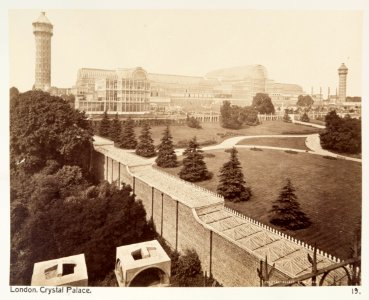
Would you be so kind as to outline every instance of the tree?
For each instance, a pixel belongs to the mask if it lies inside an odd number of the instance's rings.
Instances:
[[[275,110],[275,109],[270,97],[269,98],[268,94],[262,93],[257,93],[253,98],[252,107],[257,110],[260,114],[274,114]]]
[[[202,128],[199,121],[194,117],[192,115],[191,117],[187,116],[186,123],[188,127],[193,128],[200,129]]]
[[[221,115],[221,125],[223,128],[236,129],[240,129],[243,124],[250,125],[256,125],[259,123],[258,116],[258,111],[254,107],[250,106],[241,107],[235,105],[231,105],[229,101],[224,101],[220,109]]]
[[[361,152],[361,120],[354,119],[349,116],[343,117],[345,118],[340,118],[335,111],[331,111],[325,118],[326,127],[324,131],[320,135],[320,139],[321,145],[324,149],[336,151],[342,153],[350,153],[355,154]]]
[[[239,113],[240,113],[238,109],[231,105],[229,101],[223,101],[223,104],[220,109],[221,116],[220,121],[221,119],[221,126],[224,128],[234,129],[238,129],[241,128],[242,122],[239,117]]]
[[[84,253],[89,273],[89,281],[104,278],[114,267],[114,256],[116,247],[139,242],[153,238],[153,233],[146,219],[146,214],[141,201],[136,200],[131,188],[125,185],[120,189],[115,185],[104,182],[96,186],[86,181],[78,167],[64,166],[53,174],[47,174],[43,171],[33,176],[33,189],[27,203],[21,204],[18,197],[12,200],[12,225],[11,284],[30,285],[33,265],[36,262],[68,256],[78,253]],[[18,189],[19,193],[23,192]]]
[[[237,150],[233,147],[230,153],[230,160],[224,164],[220,170],[219,183],[217,188],[217,192],[223,196],[225,200],[233,202],[246,201],[250,199],[251,193],[250,189],[246,185],[242,171],[242,168],[237,156]]]
[[[295,190],[289,178],[288,177],[286,185],[282,189],[279,196],[273,203],[272,209],[269,212],[269,217],[270,223],[283,228],[290,230],[295,230],[307,228],[311,225],[311,222],[304,212],[301,211],[299,202],[297,201],[297,197],[295,194]]]
[[[107,111],[105,111],[103,115],[103,117],[101,121],[100,120],[99,131],[99,135],[106,138],[109,138],[110,128],[110,121],[109,117],[107,113]]]
[[[202,153],[203,152],[200,148],[195,136],[194,138],[190,140],[188,146],[183,153],[184,157],[183,162],[183,166],[179,173],[179,177],[187,181],[194,182],[206,180],[211,178],[212,174],[208,171]]]
[[[288,109],[285,109],[285,112],[283,117],[283,121],[286,122],[291,122],[291,119],[288,112]]]
[[[64,94],[60,96],[64,101],[66,101],[73,109],[75,106],[75,96],[72,94],[68,95]]]
[[[185,253],[179,257],[177,269],[176,276],[177,277],[179,286],[192,286],[193,279],[199,274],[201,273],[201,262],[195,250],[191,249],[187,249],[183,252]]]
[[[155,147],[153,143],[153,141],[151,137],[150,127],[148,123],[144,122],[142,129],[140,137],[139,135],[139,140],[135,153],[143,157],[148,157],[146,158],[152,157],[156,155]]]
[[[242,123],[248,125],[255,125],[259,124],[258,115],[258,111],[254,108],[252,106],[248,106],[242,107],[235,106],[235,110],[239,112],[240,116],[239,118]]]
[[[10,101],[11,101],[18,97],[19,96],[19,92],[17,88],[15,87],[11,87],[9,92],[10,94]]]
[[[122,125],[118,118],[118,114],[117,112],[113,120],[111,121],[109,131],[109,136],[113,142],[114,141],[116,143],[118,142],[121,132]]]
[[[314,100],[312,99],[310,95],[304,95],[306,96],[300,95],[298,96],[298,100],[296,104],[296,105],[300,107],[310,107],[314,104]]]
[[[175,153],[171,135],[170,133],[169,126],[167,126],[165,130],[159,146],[158,147],[158,157],[156,158],[156,162],[159,167],[168,168],[172,168],[177,166],[177,157]]]
[[[10,110],[10,141],[11,169],[19,171],[21,170],[30,174],[34,174],[43,168],[48,160],[54,160],[61,164],[78,165],[88,171],[90,160],[90,154],[92,150],[92,130],[85,114],[72,108],[62,99],[41,91],[27,91],[29,92],[19,94],[11,103]]]
[[[123,124],[122,128],[121,133],[118,140],[118,147],[125,149],[135,149],[137,145],[137,143],[134,130],[134,122],[129,116],[128,118]]]
[[[300,120],[303,122],[310,122],[310,120],[306,112],[302,115],[302,116]]]

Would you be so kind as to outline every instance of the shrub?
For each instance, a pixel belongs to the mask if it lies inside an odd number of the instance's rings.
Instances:
[[[298,152],[296,151],[290,150],[286,150],[283,152],[291,154],[298,154]]]
[[[303,122],[310,122],[310,120],[306,112],[302,115],[302,116],[300,120]]]
[[[286,122],[291,123],[292,121],[287,111],[285,111],[285,113],[283,117],[283,121]]]
[[[262,149],[254,147],[253,147],[251,148],[250,149],[250,150],[255,151],[264,151]]]
[[[185,253],[179,257],[178,262],[176,273],[177,278],[180,286],[191,286],[191,279],[195,277],[199,274],[201,273],[201,263],[199,258],[198,255],[195,250],[191,249],[187,249],[183,252]]]
[[[323,156],[323,158],[333,160],[337,160],[337,158],[332,156],[329,156],[325,155],[327,156]]]
[[[187,117],[186,123],[188,127],[193,128],[200,129],[203,127],[199,124],[201,123],[194,117]]]

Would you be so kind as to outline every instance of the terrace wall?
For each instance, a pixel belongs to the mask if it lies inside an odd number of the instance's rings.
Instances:
[[[161,235],[168,243],[172,248],[182,252],[186,249],[194,249],[197,253],[201,261],[203,271],[211,275],[220,283],[225,286],[259,286],[259,279],[257,275],[257,269],[259,266],[260,260],[252,254],[243,249],[232,242],[203,225],[198,218],[194,209],[175,199],[137,178],[129,171],[129,167],[104,156],[100,154],[95,153],[96,163],[94,164],[95,172],[99,179],[118,180],[132,186],[137,198],[141,199],[147,213],[147,219],[153,218],[157,233]],[[273,276],[273,280],[284,279],[289,278],[276,270]],[[101,174],[105,174],[103,179]]]

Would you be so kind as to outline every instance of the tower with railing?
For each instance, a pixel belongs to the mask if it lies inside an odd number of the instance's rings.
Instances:
[[[40,89],[45,91],[49,89],[51,85],[51,38],[53,34],[53,26],[46,16],[46,12],[41,12],[40,16],[36,21],[32,23],[33,27],[33,32],[35,36],[36,48],[36,54],[35,77],[35,81],[33,89]]]
[[[341,103],[346,102],[346,83],[348,71],[348,69],[343,62],[338,70],[339,78],[339,90],[338,99],[338,103]]]

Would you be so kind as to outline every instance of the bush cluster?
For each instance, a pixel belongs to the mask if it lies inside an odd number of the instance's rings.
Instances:
[[[343,118],[338,116],[334,110],[326,116],[325,120],[326,124],[326,128],[320,135],[321,145],[324,149],[336,151],[340,153],[347,153],[354,154],[361,153],[361,120],[351,118],[348,114]]]

